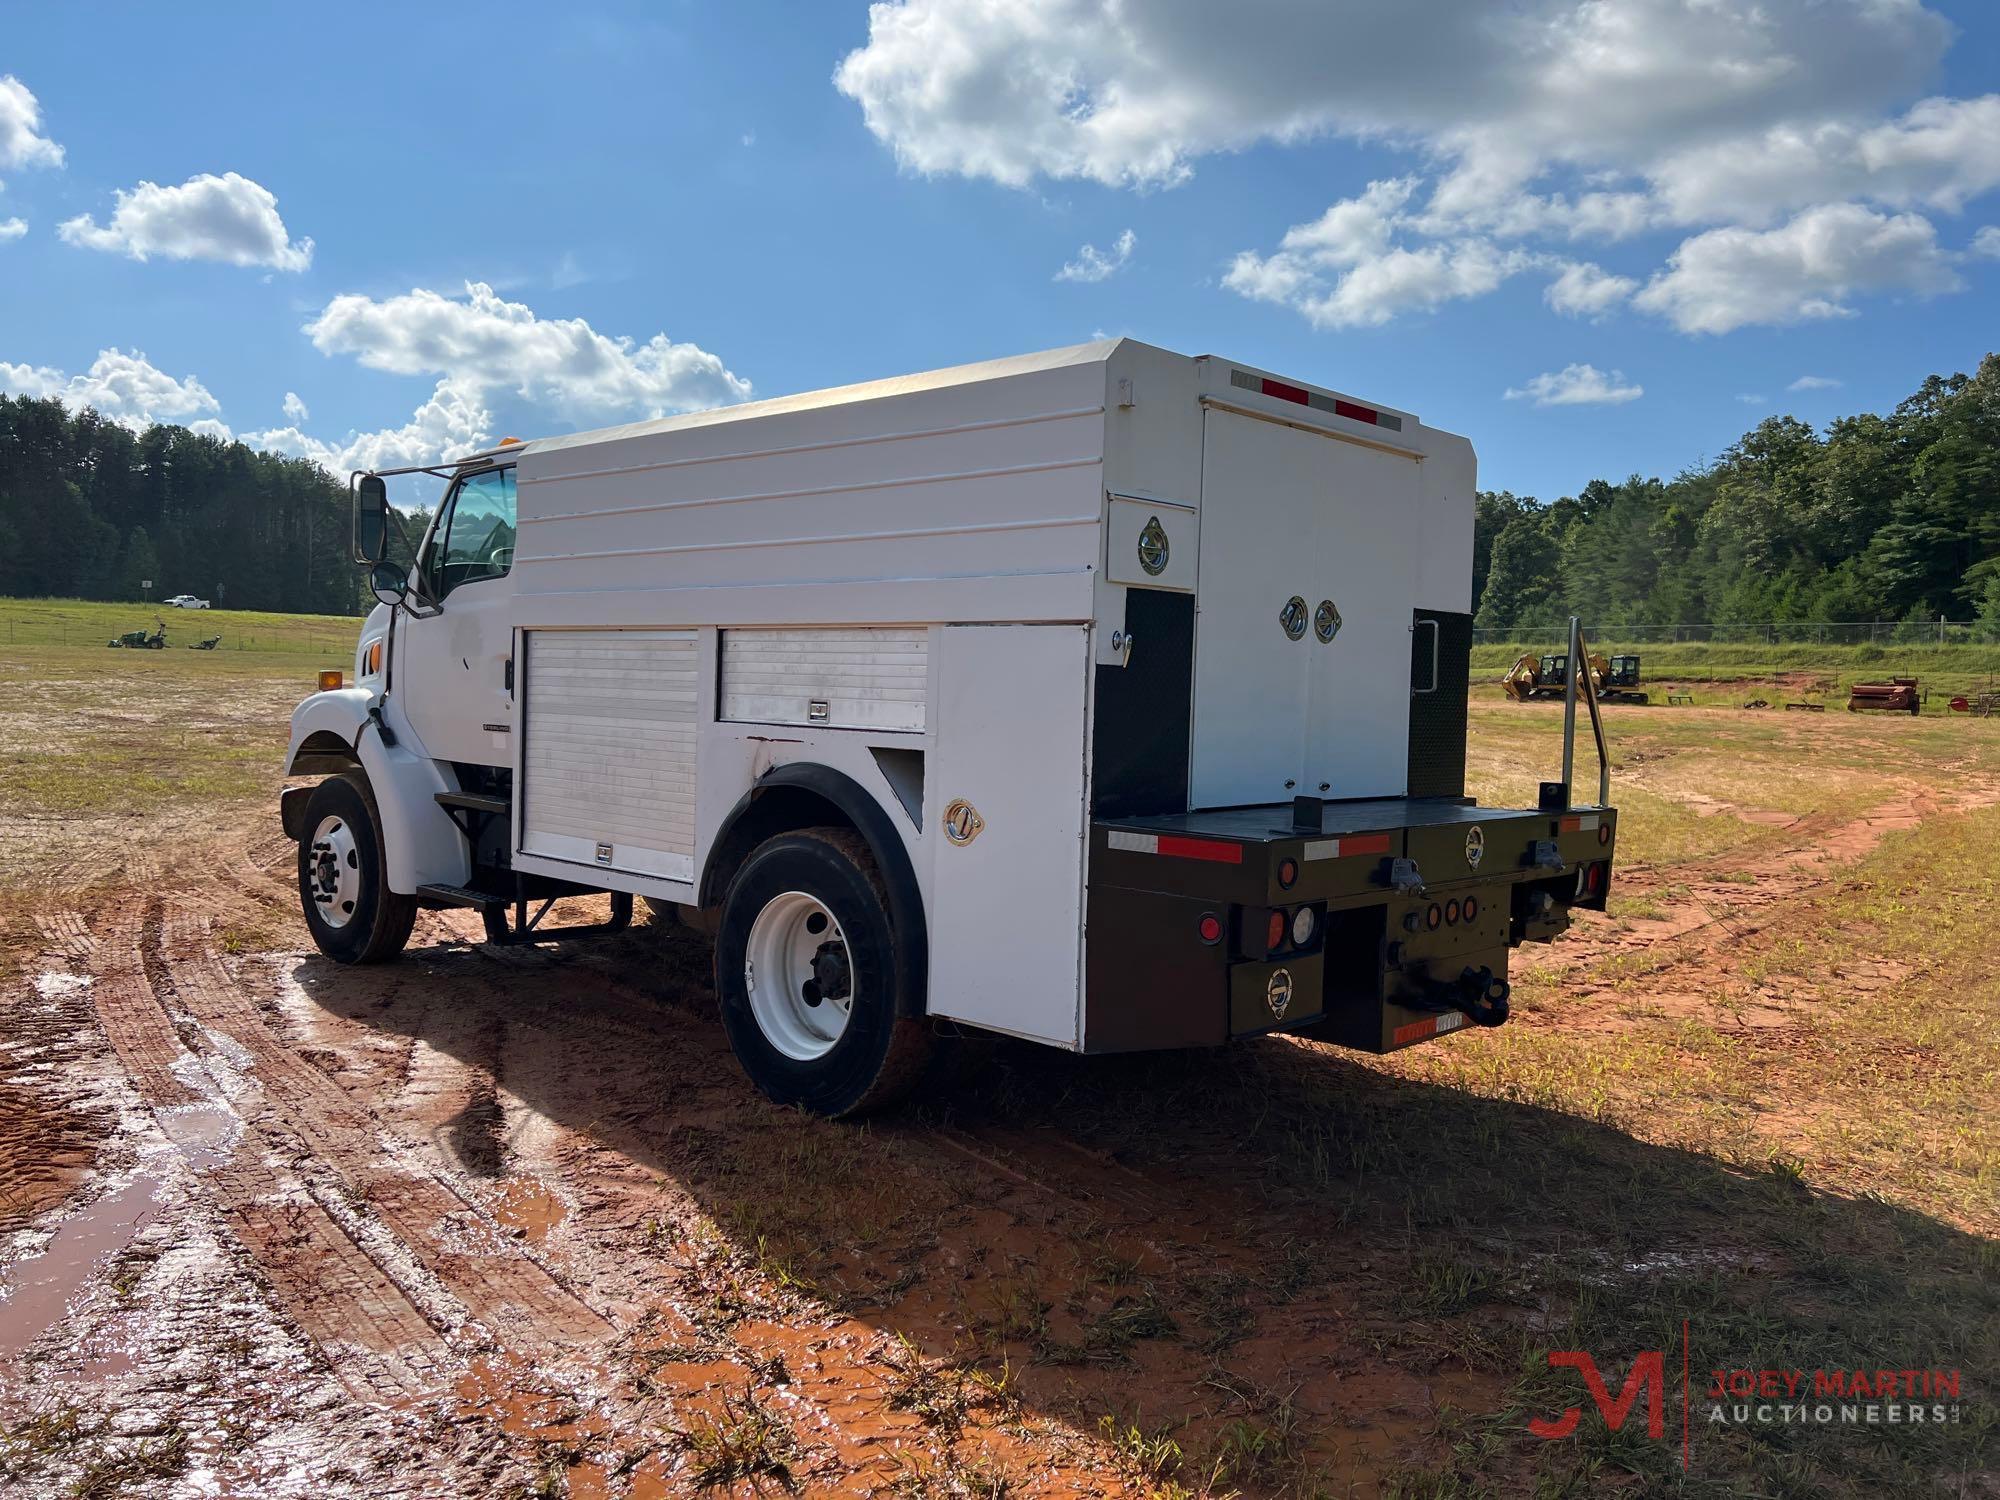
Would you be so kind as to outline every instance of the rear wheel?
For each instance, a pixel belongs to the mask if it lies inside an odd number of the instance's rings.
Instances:
[[[308,834],[299,844],[298,877],[304,919],[320,951],[338,962],[353,964],[381,962],[400,953],[410,936],[417,908],[415,898],[388,890],[380,814],[366,779],[342,773],[324,781],[310,794],[304,824]]]
[[[725,896],[716,948],[716,980],[722,1018],[736,1056],[752,1080],[772,1099],[834,1116],[856,1115],[893,1103],[918,1079],[931,1047],[926,1023],[900,1014],[895,943],[883,883],[864,839],[849,829],[819,828],[778,835],[755,849],[734,877]]]

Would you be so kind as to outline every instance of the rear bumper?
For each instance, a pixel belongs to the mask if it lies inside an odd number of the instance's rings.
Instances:
[[[1472,993],[1502,993],[1512,947],[1558,936],[1575,906],[1603,909],[1616,848],[1616,809],[1559,812],[1480,808],[1446,800],[1391,799],[1325,806],[1316,832],[1295,827],[1290,805],[1098,822],[1091,827],[1086,919],[1084,1049],[1093,1052],[1213,1045],[1241,1035],[1302,1029],[1370,1052],[1388,1052],[1461,1028],[1490,1008],[1467,1003]],[[1310,912],[1306,941],[1294,940],[1301,910]],[[1273,944],[1274,914],[1284,935]]]

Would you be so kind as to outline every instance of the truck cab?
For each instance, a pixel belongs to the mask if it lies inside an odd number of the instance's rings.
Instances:
[[[1559,936],[1575,907],[1603,908],[1615,844],[1616,809],[1579,798],[1567,770],[1531,808],[1482,808],[1464,793],[1474,464],[1470,443],[1392,408],[1228,360],[1113,341],[574,435],[507,443],[446,465],[352,476],[356,551],[381,602],[363,628],[352,680],[307,698],[294,716],[288,771],[310,778],[283,797],[308,927],[329,959],[373,963],[400,952],[422,907],[476,908],[491,942],[575,940],[627,923],[638,897],[713,934],[722,1020],[746,1072],[774,1098],[839,1115],[880,1107],[909,1084],[943,1022],[1090,1052],[1203,1045],[1294,1029],[1380,1052],[1507,1017],[1510,948]],[[389,564],[389,482],[432,485],[439,502],[406,567]],[[590,927],[540,928],[551,901],[608,892],[610,918]]]

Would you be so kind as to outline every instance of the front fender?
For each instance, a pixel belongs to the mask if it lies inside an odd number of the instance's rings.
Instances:
[[[450,772],[429,757],[405,723],[391,723],[397,743],[388,746],[369,712],[376,699],[367,689],[345,688],[311,695],[294,712],[285,767],[287,774],[324,774],[352,770],[358,764],[368,778],[382,823],[388,887],[398,894],[413,894],[424,884],[465,885],[470,877],[470,859],[463,835],[435,800],[437,793],[460,790]]]

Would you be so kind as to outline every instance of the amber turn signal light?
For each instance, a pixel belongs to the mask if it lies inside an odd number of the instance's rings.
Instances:
[[[327,692],[339,690],[343,686],[344,676],[342,671],[338,669],[329,669],[318,672],[318,691]]]

